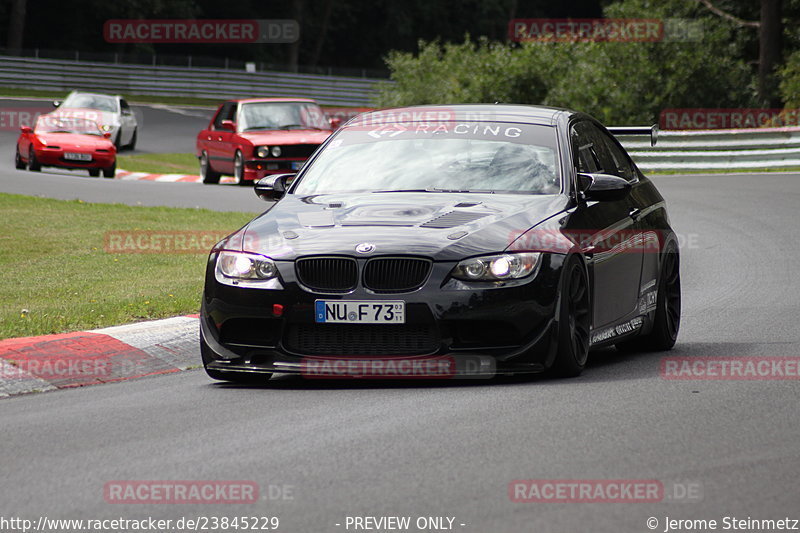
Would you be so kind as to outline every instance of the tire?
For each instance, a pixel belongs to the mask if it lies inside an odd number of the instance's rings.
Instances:
[[[680,261],[678,249],[674,242],[668,243],[662,256],[662,263],[659,278],[656,308],[653,327],[649,333],[616,345],[617,349],[624,352],[642,351],[640,352],[665,351],[671,349],[676,341],[680,326],[681,304],[680,271]]]
[[[112,179],[115,177],[116,167],[116,160],[110,167],[104,168],[102,169],[103,177]]]
[[[127,146],[128,149],[132,151],[136,149],[135,148],[137,143],[137,136],[138,130],[139,129],[135,128],[130,142]]]
[[[94,169],[88,169],[89,176],[92,177],[99,177],[100,175],[101,170],[93,168]]]
[[[205,184],[218,184],[220,179],[221,174],[213,170],[210,165],[207,152],[203,151],[199,159],[201,180]]]
[[[20,170],[24,170],[27,168],[27,164],[23,161],[20,153],[19,152],[19,147],[17,147],[15,153],[15,168]]]
[[[555,377],[575,377],[581,374],[588,358],[589,346],[589,330],[591,318],[590,291],[588,277],[585,266],[575,255],[567,259],[562,276],[558,326],[558,346],[555,360],[548,373]]]
[[[115,147],[118,152],[121,151],[122,147],[121,142],[121,129],[120,129],[117,134],[113,142]]]
[[[244,179],[244,159],[241,151],[237,150],[234,157],[234,177],[240,186],[244,186],[249,184]]]
[[[41,171],[41,166],[36,158],[35,153],[32,147],[29,148],[28,165],[28,170],[36,172]]]

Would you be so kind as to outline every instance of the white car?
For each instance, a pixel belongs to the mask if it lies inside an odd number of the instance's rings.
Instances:
[[[78,117],[90,119],[98,123],[104,132],[109,132],[114,143],[118,150],[124,147],[134,150],[137,140],[137,132],[138,126],[136,118],[129,105],[121,96],[115,96],[77,91],[72,91],[63,102],[55,101],[53,103],[57,110],[51,113],[53,115]]]

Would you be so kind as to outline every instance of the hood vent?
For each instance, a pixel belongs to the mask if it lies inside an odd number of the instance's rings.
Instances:
[[[451,211],[424,223],[419,227],[429,228],[447,229],[463,225],[484,217],[489,215],[491,213],[479,212]]]

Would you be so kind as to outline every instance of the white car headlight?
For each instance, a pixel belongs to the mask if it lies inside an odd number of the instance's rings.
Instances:
[[[277,277],[278,271],[274,261],[265,256],[241,252],[221,251],[217,258],[217,269],[226,278],[256,280],[269,280]]]
[[[488,256],[477,257],[464,260],[458,263],[451,273],[454,278],[466,281],[498,281],[512,279],[519,279],[527,276],[532,273],[538,262],[541,254],[537,252],[533,253],[511,253]]]

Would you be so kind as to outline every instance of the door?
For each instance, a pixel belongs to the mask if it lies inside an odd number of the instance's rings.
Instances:
[[[207,134],[206,143],[209,160],[213,168],[218,171],[229,174],[233,173],[233,162],[234,154],[232,138],[236,133],[222,127],[222,121],[225,120],[235,121],[236,117],[237,106],[236,102],[231,101],[223,104],[212,122],[211,127]]]
[[[629,194],[625,199],[609,201],[588,201],[576,211],[576,217],[571,217],[570,224],[572,230],[580,232],[587,247],[587,257],[589,261],[590,274],[593,278],[593,329],[600,328],[618,323],[637,314],[642,261],[641,237],[632,199]],[[611,174],[628,179],[616,161],[609,146],[613,139],[606,138],[608,134],[587,119],[574,124],[570,135],[577,172]]]
[[[125,99],[120,99],[120,108],[121,116],[120,114],[121,131],[122,129],[121,140],[122,144],[131,144],[135,130],[137,125],[135,117],[131,108]]]

